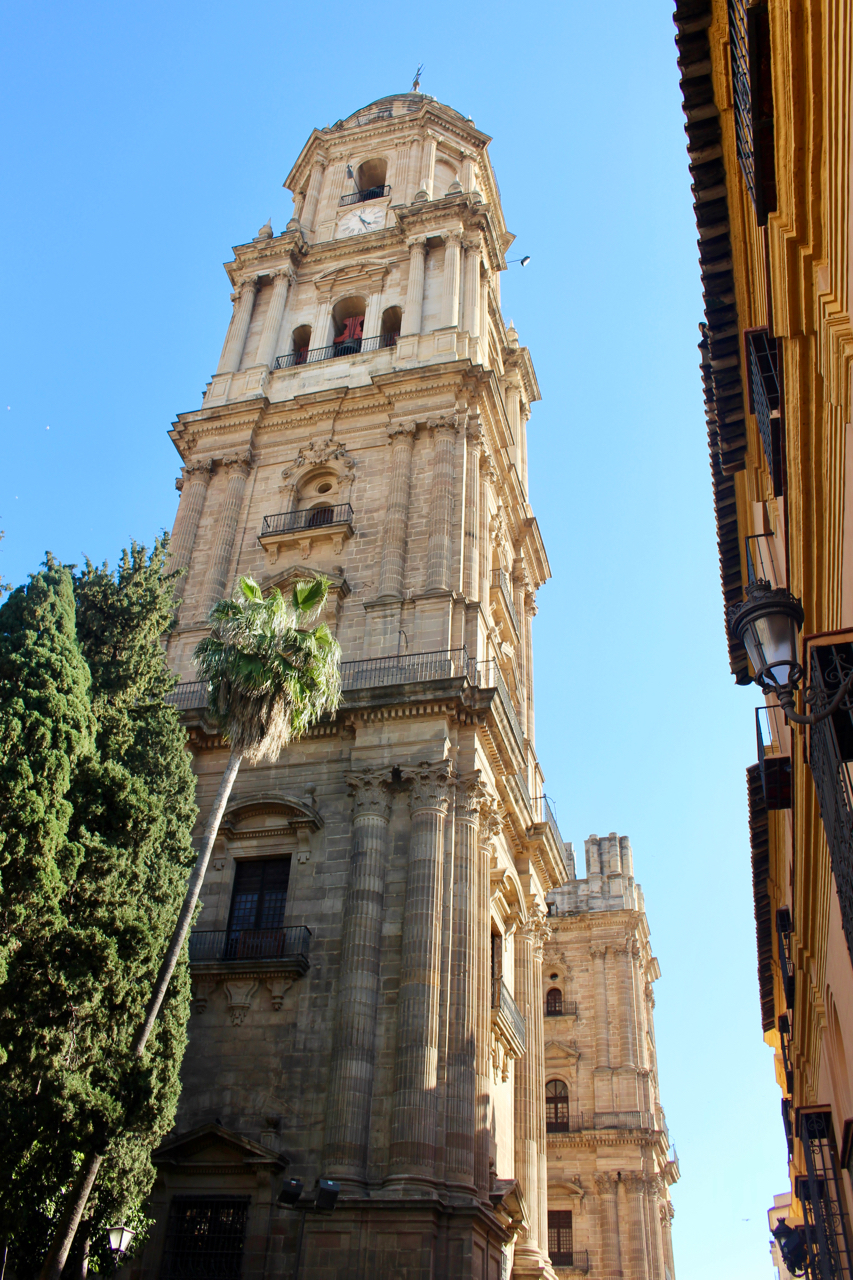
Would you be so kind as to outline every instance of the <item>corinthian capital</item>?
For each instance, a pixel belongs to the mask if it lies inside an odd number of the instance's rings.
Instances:
[[[411,420],[403,420],[393,421],[386,426],[389,443],[393,444],[398,441],[413,442],[416,431],[416,421]]]
[[[597,1193],[604,1197],[615,1195],[617,1186],[617,1179],[615,1175],[609,1172],[594,1174],[594,1181]]]
[[[642,1195],[645,1185],[645,1178],[643,1174],[638,1172],[629,1171],[622,1174],[622,1181],[625,1183],[627,1192],[633,1195]]]
[[[185,481],[198,482],[208,485],[211,478],[213,469],[213,458],[206,459],[186,464],[183,469],[183,477]]]
[[[426,252],[426,235],[421,235],[407,238],[407,246],[412,254],[418,252],[422,254]]]
[[[224,456],[221,461],[222,467],[226,470],[235,470],[247,476],[253,461],[253,456],[252,451],[250,448],[243,451]]]
[[[423,762],[414,769],[403,770],[403,779],[410,784],[410,805],[412,813],[425,809],[433,809],[443,813],[447,812],[451,782],[450,762],[445,760],[437,763]]]
[[[456,798],[457,813],[460,819],[478,825],[482,811],[488,812],[488,807],[493,801],[487,789],[482,783],[480,773],[478,769],[471,774],[458,779],[456,783]]]
[[[390,815],[391,803],[390,791],[391,779],[389,770],[366,769],[346,774],[346,781],[353,799],[354,817],[375,816],[387,821]]]

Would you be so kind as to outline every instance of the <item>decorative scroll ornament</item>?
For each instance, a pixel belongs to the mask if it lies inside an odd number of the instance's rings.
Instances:
[[[334,461],[339,461],[347,470],[352,471],[356,464],[354,459],[348,454],[345,443],[329,438],[321,442],[310,441],[307,446],[300,448],[293,462],[282,470],[281,479],[286,482],[299,471],[307,467],[319,466]]]

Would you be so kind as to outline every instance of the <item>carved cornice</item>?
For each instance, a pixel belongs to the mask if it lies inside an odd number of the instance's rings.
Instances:
[[[375,769],[364,769],[347,774],[345,779],[352,795],[355,818],[371,816],[377,817],[387,822],[390,816],[391,806],[391,775],[389,770]]]

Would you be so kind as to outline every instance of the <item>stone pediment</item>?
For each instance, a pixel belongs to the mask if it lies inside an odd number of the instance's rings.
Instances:
[[[264,594],[277,587],[284,596],[288,596],[297,582],[317,577],[321,572],[329,581],[329,599],[333,598],[337,601],[344,599],[352,592],[341,569],[319,571],[302,564],[293,563],[268,575],[261,584]]]
[[[361,258],[357,261],[333,268],[323,273],[315,279],[315,288],[322,297],[330,297],[333,293],[337,293],[360,286],[372,293],[379,285],[392,264],[384,259]]]
[[[319,830],[323,827],[323,819],[314,807],[306,801],[282,794],[265,792],[254,796],[238,798],[227,807],[220,828],[220,833],[231,840],[250,839],[296,831],[300,829]]]
[[[573,1046],[554,1040],[550,1040],[545,1043],[545,1058],[554,1061],[562,1061],[572,1066],[576,1065],[580,1056],[580,1052]]]
[[[285,1169],[289,1162],[287,1158],[265,1146],[217,1124],[211,1123],[185,1133],[166,1138],[151,1158],[156,1167],[172,1167],[187,1173],[224,1173],[267,1168],[273,1171]]]

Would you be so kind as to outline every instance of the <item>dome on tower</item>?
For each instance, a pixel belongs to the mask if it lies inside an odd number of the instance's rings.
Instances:
[[[389,119],[398,116],[404,116],[420,110],[425,103],[432,103],[461,120],[466,119],[462,114],[446,104],[442,104],[429,95],[411,91],[404,93],[389,95],[374,101],[336,123],[335,128],[371,123],[385,118]]]

